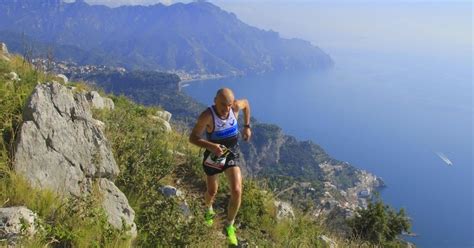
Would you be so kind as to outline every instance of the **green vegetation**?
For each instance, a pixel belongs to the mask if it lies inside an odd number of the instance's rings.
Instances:
[[[19,133],[19,129],[22,122],[22,108],[38,82],[44,82],[52,80],[54,76],[43,73],[34,69],[20,57],[12,57],[10,63],[0,59],[0,114],[0,130],[2,134],[0,141],[0,207],[19,206],[25,206],[38,214],[39,222],[42,227],[33,239],[24,241],[26,247],[37,247],[47,245],[61,247],[83,247],[87,246],[104,247],[126,247],[129,242],[124,234],[117,231],[108,224],[106,215],[99,202],[100,196],[95,193],[81,198],[65,199],[54,193],[47,190],[41,190],[33,188],[20,176],[15,174],[12,169],[14,142]],[[10,72],[16,72],[21,80],[11,80]]]
[[[106,134],[113,147],[114,153],[122,173],[116,181],[117,186],[123,190],[136,212],[136,221],[139,233],[135,244],[140,247],[173,246],[184,246],[188,245],[197,247],[210,246],[225,242],[224,238],[217,240],[222,227],[222,221],[225,217],[225,211],[228,189],[227,181],[222,179],[215,208],[223,211],[218,212],[219,220],[214,228],[208,229],[204,224],[202,201],[202,194],[205,187],[200,155],[198,149],[187,142],[187,135],[175,133],[165,133],[157,122],[149,117],[158,111],[153,107],[145,107],[135,104],[123,97],[112,97],[117,107],[112,111],[96,111],[96,118],[100,119],[107,124]],[[239,237],[252,244],[267,246],[278,244],[284,246],[293,242],[296,236],[301,243],[315,244],[316,234],[321,233],[320,226],[308,221],[298,218],[296,222],[290,221],[278,222],[275,218],[276,210],[273,204],[274,196],[263,189],[268,189],[267,185],[251,180],[245,180],[242,207],[237,218],[240,226]],[[190,213],[195,218],[189,218],[183,213],[182,208],[183,201],[178,198],[164,198],[159,189],[163,184],[172,184],[181,179],[185,182],[178,187],[184,188]],[[176,152],[187,155],[179,157]]]
[[[395,238],[403,232],[408,232],[410,228],[410,222],[403,208],[397,212],[389,206],[384,204],[381,199],[377,199],[369,202],[367,209],[362,209],[358,210],[355,216],[348,223],[351,229],[351,235],[352,239],[363,240],[375,245],[386,247],[400,247],[400,242]]]
[[[23,205],[37,213],[41,227],[33,239],[21,240],[24,247],[127,247],[131,245],[138,247],[213,247],[226,245],[226,238],[221,234],[229,192],[226,180],[221,180],[215,207],[217,214],[214,226],[208,229],[204,224],[202,195],[205,188],[204,174],[202,170],[200,151],[188,143],[186,132],[165,132],[160,121],[153,117],[159,109],[155,107],[146,107],[136,104],[122,96],[110,96],[115,104],[115,110],[94,111],[94,117],[106,123],[106,134],[121,172],[115,183],[126,195],[135,212],[138,235],[132,244],[125,231],[117,231],[111,227],[101,206],[101,198],[96,189],[90,195],[79,198],[64,198],[50,191],[32,188],[22,177],[14,173],[12,166],[14,144],[22,119],[23,106],[37,83],[52,80],[53,76],[37,71],[18,57],[14,57],[10,63],[0,61],[0,126],[2,134],[0,141],[0,202],[2,207]],[[349,244],[344,238],[332,235],[327,231],[323,220],[314,218],[311,214],[312,207],[309,202],[321,192],[293,191],[295,197],[307,196],[308,202],[300,202],[302,207],[295,210],[295,219],[276,220],[277,209],[274,204],[276,197],[272,190],[290,187],[296,178],[275,176],[266,181],[250,179],[244,179],[242,206],[237,217],[238,236],[241,241],[251,246],[302,247],[324,247],[317,237],[322,234],[332,236],[339,245],[346,247],[354,246],[367,247],[364,243],[354,242]],[[184,192],[184,197],[167,198],[159,191],[162,185],[174,185]],[[387,221],[391,235],[383,238],[388,242],[398,231],[396,222]],[[19,74],[21,81],[12,81],[7,74],[13,70]],[[404,214],[395,215],[389,212],[387,220],[400,218]],[[84,84],[75,84],[77,91],[88,90]],[[308,187],[321,188],[317,182],[311,182]]]

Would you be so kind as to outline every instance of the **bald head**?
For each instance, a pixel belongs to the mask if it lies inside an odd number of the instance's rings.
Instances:
[[[222,88],[217,91],[215,98],[216,104],[218,100],[220,103],[221,101],[226,104],[230,104],[234,102],[234,95],[231,89],[227,88]]]
[[[222,117],[225,118],[227,117],[233,105],[234,101],[234,95],[232,91],[228,88],[222,88],[218,90],[214,99],[215,106],[217,111],[217,114]]]

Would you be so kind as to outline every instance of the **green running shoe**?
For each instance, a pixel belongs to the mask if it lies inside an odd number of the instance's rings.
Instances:
[[[205,220],[205,224],[210,227],[213,225],[213,219],[215,215],[215,212],[212,210],[207,210],[204,216]]]
[[[232,225],[230,225],[226,227],[226,231],[228,239],[230,245],[236,246],[238,245],[238,241],[236,235],[236,228]]]

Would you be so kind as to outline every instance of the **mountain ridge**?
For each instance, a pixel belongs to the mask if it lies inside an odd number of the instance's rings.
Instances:
[[[65,3],[58,0],[50,0],[38,3],[30,0],[19,0],[12,3],[6,2],[0,3],[0,12],[4,17],[0,22],[0,29],[27,33],[33,38],[39,41],[63,45],[71,45],[87,51],[98,51],[109,57],[108,64],[120,64],[130,69],[143,69],[167,71],[174,70],[203,74],[236,75],[251,73],[261,73],[266,71],[302,68],[311,69],[320,69],[332,66],[333,62],[329,55],[310,43],[299,39],[284,39],[277,32],[261,30],[244,23],[234,14],[226,11],[208,2],[179,3],[168,6],[160,4],[148,6],[123,6],[114,8],[98,5],[90,5],[84,2]]]

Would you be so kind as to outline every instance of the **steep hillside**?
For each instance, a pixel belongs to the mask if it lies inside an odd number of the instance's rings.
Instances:
[[[102,247],[129,247],[186,246],[205,247],[225,245],[226,240],[221,233],[222,224],[220,220],[224,215],[227,198],[227,183],[222,183],[217,202],[218,224],[210,229],[203,224],[202,195],[204,184],[199,151],[187,142],[187,137],[166,127],[161,109],[138,105],[123,97],[110,96],[113,101],[112,105],[85,86],[78,84],[63,85],[61,78],[38,71],[19,57],[2,52],[0,60],[1,128],[3,135],[0,144],[0,213],[2,220],[0,237],[2,244],[19,245],[29,247],[83,247],[91,245]],[[275,198],[270,192],[261,190],[266,185],[247,179],[244,184],[244,202],[239,215],[240,237],[242,244],[265,246],[273,245],[284,246],[295,237],[299,237],[299,242],[317,245],[324,242],[317,237],[324,231],[316,220],[302,218],[301,213],[295,210],[294,221],[280,220],[276,218],[278,211],[274,204]],[[120,172],[114,181],[127,198],[135,213],[136,237],[133,242],[126,224],[123,230],[107,221],[111,214],[101,202],[108,199],[107,192],[100,192],[101,183],[95,184],[95,179],[111,174],[101,164],[102,159],[113,160],[118,166],[113,173]],[[55,175],[62,175],[67,178],[76,179],[77,170],[83,170],[91,180],[91,184],[69,180],[55,184]],[[76,142],[95,142],[99,148],[97,155],[81,149],[88,147]],[[101,149],[110,146],[114,158],[109,158]],[[95,107],[93,119],[87,116],[89,105]],[[52,165],[57,168],[45,170],[40,167]],[[174,194],[169,191],[173,186],[180,188]],[[19,209],[20,216],[8,214]],[[73,145],[78,153],[69,153]],[[22,221],[24,215],[26,210],[28,217]],[[84,167],[88,164],[99,167]],[[28,131],[37,127],[39,131]],[[83,127],[76,126],[85,123]]]
[[[218,214],[216,226],[209,228],[204,225],[202,198],[204,183],[200,151],[188,143],[186,134],[178,131],[168,123],[171,114],[156,107],[146,107],[135,103],[124,97],[109,95],[110,99],[104,98],[84,84],[66,84],[61,77],[39,71],[20,57],[8,54],[3,44],[0,56],[0,128],[2,132],[0,143],[0,245],[15,244],[27,247],[131,247],[204,247],[225,246],[226,239],[221,233],[222,223],[228,198],[228,185],[222,180],[215,208]],[[326,223],[326,215],[314,215],[315,208],[292,207],[287,203],[281,201],[282,191],[275,193],[271,189],[272,182],[246,177],[244,181],[243,203],[237,219],[239,240],[242,246],[311,247],[325,247],[337,244],[346,247],[369,247],[358,239],[362,236],[353,236],[350,242],[347,237],[333,231]],[[134,232],[134,225],[126,219],[120,226],[110,218],[116,214],[131,215],[132,211],[136,215],[130,219],[136,224],[136,238]],[[325,164],[320,167],[327,177],[341,170],[336,166]],[[377,244],[389,244],[396,248],[403,244],[393,238]],[[392,225],[393,214],[381,226]],[[356,221],[360,228],[364,228],[364,224]],[[127,203],[131,209],[122,208]],[[370,211],[363,216],[371,217]],[[55,184],[55,178],[59,179],[59,184]]]
[[[341,208],[349,214],[354,211],[357,207],[366,205],[366,197],[360,197],[361,192],[366,192],[369,196],[379,187],[384,185],[381,179],[365,171],[356,168],[349,164],[333,158],[326,153],[323,148],[309,141],[299,141],[292,137],[284,134],[279,126],[258,122],[254,117],[252,121],[253,131],[253,137],[250,142],[240,142],[244,172],[250,176],[262,179],[272,178],[272,190],[279,191],[301,183],[301,186],[287,190],[280,196],[297,204],[302,204],[302,200],[309,201],[320,208],[329,204],[325,211],[331,211],[335,208]],[[173,113],[175,122],[191,129],[199,113],[206,108],[180,91],[178,79],[169,74],[164,73],[140,71],[121,73],[114,72],[108,73],[83,74],[80,78],[95,84],[114,94],[123,94],[142,104],[151,105],[159,105]]]

